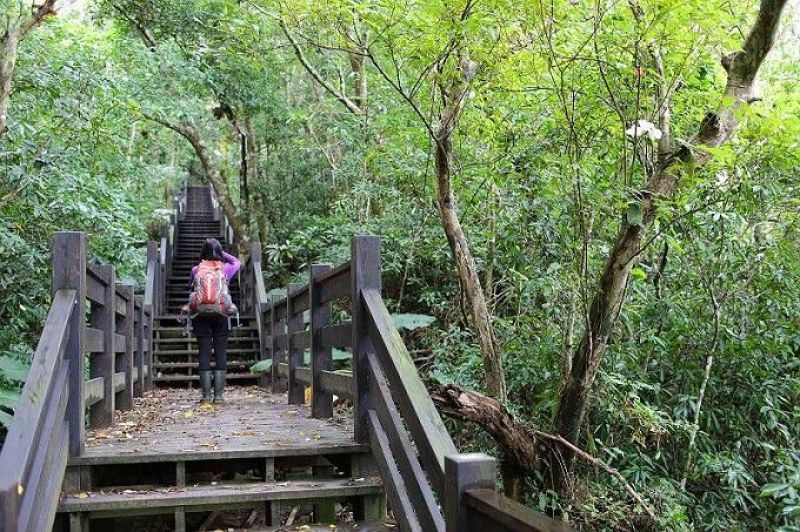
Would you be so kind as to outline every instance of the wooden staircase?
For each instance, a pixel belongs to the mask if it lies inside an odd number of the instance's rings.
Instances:
[[[196,342],[183,334],[176,313],[188,295],[189,271],[205,238],[212,234],[231,247],[234,235],[209,187],[182,187],[175,197],[169,225],[163,228],[160,242],[148,242],[145,293],[135,296],[132,285],[116,283],[112,265],[92,266],[87,263],[86,235],[74,232],[56,233],[53,248],[53,299],[22,395],[0,456],[0,530],[11,532],[58,530],[86,531],[235,530],[398,530],[415,532],[566,531],[570,528],[496,492],[496,460],[483,454],[459,454],[426,390],[381,295],[380,238],[353,236],[350,261],[338,266],[312,265],[305,284],[292,284],[268,298],[263,281],[260,244],[254,243],[233,286],[244,324],[231,335],[226,403],[201,406],[191,384],[197,379]],[[333,348],[351,352],[345,371],[333,365]],[[252,376],[247,368],[258,359],[270,362],[270,370]]]
[[[212,194],[207,186],[190,186],[186,188],[185,207],[175,221],[171,262],[165,282],[164,304],[154,323],[154,381],[157,386],[190,386],[199,381],[196,337],[191,333],[186,336],[184,328],[178,319],[181,307],[187,302],[190,289],[190,273],[193,266],[199,263],[201,247],[208,237],[217,238],[228,252],[235,252],[219,218],[215,213]],[[232,329],[230,334],[227,353],[228,365],[228,381],[232,384],[254,384],[259,377],[249,372],[249,367],[259,359],[259,339],[253,315],[240,315],[239,326]],[[230,289],[234,302],[239,306],[241,299],[240,283],[238,274],[231,280]]]

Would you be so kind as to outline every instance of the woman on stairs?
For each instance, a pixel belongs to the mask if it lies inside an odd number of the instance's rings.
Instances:
[[[201,402],[208,403],[212,401],[211,392],[212,373],[210,362],[213,347],[215,361],[213,402],[217,403],[221,402],[227,371],[226,353],[229,330],[228,314],[236,312],[228,290],[228,285],[233,277],[239,271],[241,264],[238,258],[224,251],[219,241],[214,238],[207,238],[201,250],[201,262],[192,268],[191,275],[192,290],[188,307],[192,315],[192,327],[198,342],[199,352],[199,374],[202,392]]]

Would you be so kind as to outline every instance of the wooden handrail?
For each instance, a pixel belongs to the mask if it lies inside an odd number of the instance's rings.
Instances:
[[[113,265],[86,265],[86,235],[76,232],[61,232],[54,235],[52,277],[53,299],[32,361],[31,367],[0,455],[0,531],[50,530],[54,522],[62,480],[77,486],[80,470],[67,467],[68,456],[79,456],[83,453],[85,426],[102,427],[112,424],[114,409],[131,409],[134,397],[152,388],[153,346],[153,320],[162,304],[166,266],[171,266],[168,237],[159,248],[156,242],[148,242],[145,289],[143,295],[135,297],[132,285],[117,284]],[[184,200],[176,202],[172,220],[177,219],[185,202],[185,187]],[[89,305],[92,309],[89,325],[86,320]]]
[[[459,454],[419,375],[381,295],[380,268],[380,245],[377,237],[359,236],[353,238],[350,261],[335,268],[325,265],[312,266],[307,285],[289,285],[286,296],[265,303],[263,313],[262,356],[272,358],[272,385],[274,393],[289,391],[289,403],[300,403],[302,386],[312,384],[312,417],[332,417],[331,394],[351,398],[354,404],[356,442],[369,443],[400,529],[457,532],[472,530],[508,530],[553,532],[570,530],[567,526],[496,493],[496,464],[493,458],[480,454]],[[332,346],[353,348],[353,376],[332,372],[330,350]],[[330,324],[330,303],[339,298],[350,298],[352,319],[335,325]],[[299,351],[308,346],[311,350],[312,367],[302,367]],[[308,308],[311,317],[308,331],[304,329],[300,315]],[[260,272],[254,279],[256,286],[261,279]],[[258,244],[259,266],[261,249]]]

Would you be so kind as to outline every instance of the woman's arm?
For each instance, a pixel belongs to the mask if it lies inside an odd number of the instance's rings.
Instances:
[[[224,260],[226,264],[223,266],[226,277],[230,280],[239,270],[241,266],[240,260],[236,257],[228,253],[223,251],[222,255]]]

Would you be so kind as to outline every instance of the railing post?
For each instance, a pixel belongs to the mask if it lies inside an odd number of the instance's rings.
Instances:
[[[380,239],[375,236],[358,235],[353,237],[351,244],[351,284],[353,371],[354,432],[356,443],[369,443],[367,415],[372,406],[368,376],[368,354],[374,351],[368,332],[368,322],[365,308],[361,299],[361,292],[368,290],[381,291]]]
[[[309,278],[309,298],[311,343],[310,347],[311,363],[312,397],[311,412],[313,418],[330,418],[333,414],[332,394],[322,390],[320,379],[322,371],[330,371],[332,367],[332,349],[321,345],[319,337],[319,330],[331,323],[331,308],[330,303],[320,304],[319,285],[315,282],[315,278],[323,274],[331,269],[331,265],[325,264],[316,264],[311,266]]]
[[[134,322],[134,301],[133,286],[130,284],[117,284],[117,289],[125,303],[125,315],[118,321],[118,333],[125,338],[125,351],[118,354],[117,368],[125,374],[125,388],[116,394],[115,401],[116,407],[121,410],[130,410],[133,406],[133,364]]]
[[[138,372],[138,377],[134,384],[134,396],[139,397],[143,395],[145,388],[145,375],[144,371],[145,351],[145,316],[143,298],[140,294],[134,297],[135,323],[135,348],[134,367],[136,367]]]
[[[467,453],[463,454],[449,455],[445,457],[445,476],[444,509],[447,532],[461,532],[470,530],[466,505],[463,504],[463,495],[466,490],[479,488],[495,490],[496,474],[496,464],[495,459],[481,453]]]
[[[70,317],[69,338],[64,355],[69,361],[68,392],[69,396],[66,415],[68,422],[70,438],[70,456],[79,456],[84,450],[85,415],[84,400],[85,396],[84,387],[85,362],[84,357],[85,329],[86,263],[86,235],[79,232],[59,232],[54,235],[52,259],[52,295],[61,289],[76,289],[76,302]]]
[[[275,299],[280,297],[273,294],[270,316],[271,320],[272,340],[272,393],[279,394],[285,391],[284,381],[280,376],[278,369],[278,365],[283,362],[285,349],[279,347],[276,338],[279,335],[285,332],[285,325],[282,320],[277,320],[276,313]]]
[[[113,422],[113,414],[115,409],[114,394],[115,354],[114,336],[115,330],[115,296],[115,273],[113,265],[104,265],[97,267],[101,274],[105,276],[108,282],[104,289],[104,300],[102,306],[93,306],[90,319],[91,327],[103,331],[104,351],[90,357],[90,377],[103,377],[104,399],[90,407],[90,427],[95,428],[110,426]]]
[[[294,346],[292,340],[292,335],[303,330],[303,312],[296,312],[293,297],[295,293],[304,286],[298,283],[293,283],[288,286],[287,293],[287,334],[286,334],[288,361],[288,404],[304,404],[304,385],[296,380],[295,373],[295,369],[303,365],[304,354],[304,350]]]

